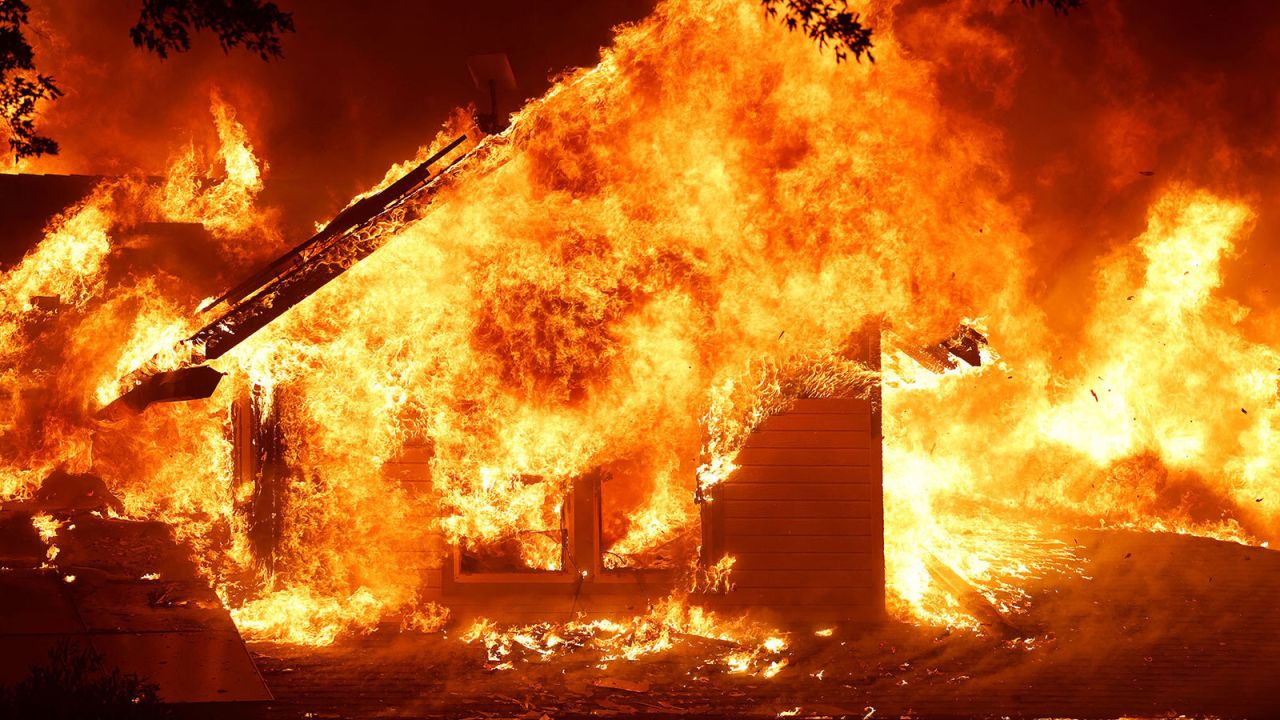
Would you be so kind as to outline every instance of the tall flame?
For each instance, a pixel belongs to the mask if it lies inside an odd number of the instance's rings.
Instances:
[[[255,244],[251,235],[272,218],[254,206],[265,172],[230,108],[214,101],[221,146],[211,172],[195,149],[179,156],[163,184],[110,183],[52,225],[43,243],[0,280],[6,385],[47,378],[54,388],[45,441],[30,438],[0,476],[4,496],[23,494],[48,468],[74,460],[107,478],[131,514],[165,519],[191,544],[246,635],[321,645],[400,613],[406,627],[432,628],[444,619],[404,559],[439,568],[453,542],[479,552],[514,545],[525,568],[559,569],[562,502],[573,483],[599,476],[605,495],[606,565],[640,567],[689,560],[698,489],[732,480],[733,456],[753,426],[797,397],[852,393],[879,379],[884,383],[886,538],[891,605],[903,619],[973,625],[930,567],[944,563],[1005,611],[1024,605],[1023,578],[1079,569],[1067,528],[1105,524],[1262,542],[1276,534],[1276,511],[1255,501],[1275,489],[1276,352],[1247,339],[1238,327],[1247,309],[1218,296],[1223,262],[1254,219],[1249,203],[1174,182],[1151,207],[1147,231],[1100,263],[1083,335],[1053,337],[1028,288],[1031,274],[1023,205],[1012,199],[998,132],[939,100],[937,68],[912,54],[893,35],[893,4],[866,8],[877,35],[876,65],[838,64],[743,0],[666,0],[648,20],[622,29],[595,67],[570,73],[526,108],[418,223],[383,226],[391,242],[216,363],[231,378],[207,402],[163,407],[94,437],[92,459],[85,451],[84,398],[111,399],[120,378],[192,330],[194,299],[159,273],[108,286],[107,269],[125,227],[155,219],[202,223],[232,261],[270,255],[274,234]],[[280,420],[289,469],[269,571],[251,546],[245,508],[254,488],[232,472],[229,406],[245,395]],[[537,653],[563,636],[621,636],[619,658],[660,646],[682,627],[713,637],[766,637],[663,605],[634,624],[525,629],[519,642]],[[916,366],[903,351],[935,341],[963,322],[983,328],[992,340],[981,367],[937,375]],[[75,371],[51,380],[35,343],[35,296],[58,295],[71,308],[61,319]],[[881,376],[843,355],[851,334],[874,321],[886,330]],[[482,625],[472,633],[499,663],[513,641]],[[410,451],[428,456],[409,483],[387,469]],[[155,369],[180,366],[191,358],[161,357]]]

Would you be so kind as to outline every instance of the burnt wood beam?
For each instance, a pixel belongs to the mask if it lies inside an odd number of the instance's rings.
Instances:
[[[318,234],[275,261],[247,282],[267,277],[250,290],[238,289],[236,295],[247,298],[207,324],[186,341],[200,351],[205,361],[220,357],[385,244],[397,230],[421,218],[437,192],[448,184],[440,180],[451,177],[462,158],[452,161],[440,174],[430,175],[429,167],[459,146],[466,136],[461,136],[444,149],[380,192],[356,202],[340,214]]]
[[[337,236],[352,229],[387,209],[390,203],[406,195],[430,177],[429,168],[459,146],[467,138],[463,134],[418,166],[383,190],[355,202],[344,209],[316,234],[259,270],[208,304],[205,309],[215,307],[224,302],[235,304],[289,270],[306,261],[314,249]]]
[[[353,203],[316,234],[219,297],[209,308],[225,303],[230,306],[177,346],[177,356],[189,358],[187,368],[219,358],[385,244],[399,230],[424,217],[435,195],[452,184],[496,144],[492,139],[455,158],[433,176],[430,167],[457,150],[466,138],[464,134],[382,191]],[[119,398],[100,410],[95,417],[107,421],[142,412],[152,402],[169,399],[158,396],[140,404],[135,396],[132,403]],[[150,384],[156,372],[139,369],[125,380],[130,392],[137,387]],[[155,367],[152,362],[142,367]]]

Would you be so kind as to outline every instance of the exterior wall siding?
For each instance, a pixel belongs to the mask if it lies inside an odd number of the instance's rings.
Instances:
[[[703,565],[711,566],[728,554],[734,558],[729,591],[707,597],[707,604],[719,610],[756,610],[799,621],[873,623],[884,619],[885,607],[882,437],[879,386],[859,398],[800,399],[785,412],[772,416],[751,434],[735,461],[739,468],[722,483],[712,488],[703,510]],[[878,368],[879,342],[869,336],[864,347],[865,357]]]

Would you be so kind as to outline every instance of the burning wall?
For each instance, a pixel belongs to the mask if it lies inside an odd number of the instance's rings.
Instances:
[[[1081,337],[1051,335],[1031,282],[1038,269],[998,130],[939,89],[951,67],[922,59],[895,36],[895,5],[869,8],[867,20],[878,29],[876,65],[842,65],[763,16],[754,2],[673,2],[620,33],[596,67],[569,74],[515,117],[511,131],[417,223],[391,229],[393,241],[218,363],[235,378],[207,403],[155,409],[121,427],[97,430],[90,459],[79,402],[110,399],[116,377],[190,331],[191,292],[143,278],[135,292],[106,295],[97,266],[113,252],[115,233],[151,196],[106,205],[100,194],[55,228],[43,245],[4,278],[11,338],[30,325],[30,277],[62,296],[100,299],[65,318],[81,373],[54,394],[68,408],[53,414],[46,440],[5,469],[5,494],[20,494],[58,461],[100,472],[124,496],[129,512],[170,520],[195,547],[248,634],[320,643],[396,611],[430,619],[435,609],[414,604],[417,579],[392,550],[421,550],[438,537],[495,543],[554,522],[556,500],[573,479],[602,468],[612,477],[612,541],[619,554],[640,557],[694,523],[696,485],[726,481],[737,448],[754,423],[794,395],[820,396],[859,381],[866,369],[837,354],[851,332],[873,317],[887,322],[885,419],[887,564],[891,594],[900,616],[966,623],[926,571],[930,553],[944,558],[1001,603],[1016,604],[1018,575],[1074,560],[1055,534],[1059,524],[1110,522],[1266,539],[1276,520],[1256,499],[1276,482],[1268,459],[1276,385],[1273,353],[1238,332],[1243,308],[1215,296],[1223,256],[1249,225],[1250,204],[1173,184],[1152,208],[1147,234],[1104,260]],[[253,489],[230,478],[226,407],[250,388],[259,404],[275,403],[289,439],[290,467],[274,573],[267,577],[249,555],[242,511]],[[985,325],[996,352],[980,370],[930,376],[890,349],[936,341],[966,317]],[[220,226],[214,186],[171,195],[187,199],[167,216],[199,219],[226,238],[243,237],[245,204]],[[412,494],[382,471],[406,446],[430,439],[430,493]],[[256,177],[238,154],[227,154],[230,188]],[[13,343],[13,368],[30,368],[31,345]],[[925,11],[899,23],[908,37],[932,16]],[[942,50],[982,45],[959,31]],[[527,565],[547,559],[527,543]]]
[[[927,97],[924,76],[852,71],[815,57],[812,46],[792,37],[758,66],[736,62],[779,33],[749,8],[726,5],[713,15],[722,28],[679,20],[685,10],[674,6],[622,36],[598,67],[566,78],[550,95],[519,114],[505,146],[416,225],[253,341],[243,353],[289,385],[299,408],[290,436],[308,438],[300,462],[325,492],[295,498],[293,513],[316,513],[302,543],[309,564],[335,527],[370,539],[340,559],[367,577],[401,524],[380,522],[384,504],[408,518],[430,517],[433,508],[388,501],[386,486],[368,482],[404,435],[422,435],[433,440],[432,480],[444,509],[440,528],[449,538],[495,539],[548,524],[562,486],[600,466],[625,479],[630,512],[646,513],[655,497],[667,499],[656,542],[694,520],[692,484],[708,390],[734,395],[728,411],[745,419],[757,401],[755,383],[771,374],[812,375],[815,386],[858,370],[829,361],[838,345],[869,316],[887,314],[929,332],[955,324],[952,304],[971,306],[982,278],[992,284],[1017,258],[956,251],[981,223],[1010,223],[1009,216],[965,219],[944,197],[914,194],[909,180],[926,154],[937,158],[937,180],[957,193],[985,182],[930,112],[891,124],[862,110],[868,96],[888,107]],[[430,288],[406,303],[404,287]],[[831,84],[852,84],[847,93],[830,92]],[[931,245],[907,242],[907,236],[931,238]],[[742,419],[715,420],[719,429]]]

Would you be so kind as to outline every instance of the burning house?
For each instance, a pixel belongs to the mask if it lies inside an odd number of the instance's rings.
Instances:
[[[0,711],[46,696],[38,681],[70,667],[99,667],[131,704],[246,702],[267,717],[766,713],[773,716],[1267,714],[1273,640],[1276,514],[1277,355],[1265,244],[1268,189],[1274,152],[1243,153],[1232,138],[1259,136],[1224,109],[1208,134],[1170,103],[1146,121],[1118,98],[1135,88],[1184,100],[1239,86],[1211,52],[1166,79],[1147,27],[1117,3],[1018,3],[869,2],[818,23],[826,3],[663,0],[617,28],[596,62],[553,78],[519,104],[512,62],[483,46],[456,53],[458,75],[481,92],[478,109],[456,112],[411,155],[351,193],[330,178],[294,173],[272,197],[272,171],[323,166],[314,148],[293,159],[278,130],[319,124],[337,91],[325,83],[300,121],[268,72],[209,95],[212,125],[141,174],[0,176],[5,254],[0,257]],[[39,158],[25,171],[102,172]],[[387,102],[353,113],[374,126]],[[331,55],[332,28],[314,42]]]
[[[873,376],[879,365],[879,340],[875,329],[851,335],[840,355],[860,373],[818,391],[835,397],[813,398],[779,395],[772,406],[757,409],[737,454],[727,460],[742,467],[697,489],[701,510],[698,575],[714,575],[725,558],[744,563],[732,583],[714,578],[703,590],[717,590],[716,604],[780,611],[795,620],[875,622],[885,610],[879,391]],[[604,530],[612,472],[594,468],[545,493],[529,528],[516,525],[497,544],[464,535],[451,540],[440,567],[419,567],[427,575],[418,600],[464,607],[485,616],[570,619],[576,615],[640,610],[673,592],[680,549],[650,556],[648,565],[609,546]],[[458,137],[388,186],[350,205],[320,232],[206,304],[213,317],[199,331],[151,360],[125,382],[123,394],[97,413],[110,423],[159,403],[206,398],[215,392],[222,374],[202,363],[215,361],[376,250],[386,241],[385,223],[408,223],[427,209],[433,196],[494,147],[488,139],[465,155],[458,152],[466,135]],[[252,388],[236,402],[232,418],[236,475],[250,491],[248,534],[259,560],[269,567],[279,539],[278,523],[291,470],[284,449],[290,443],[277,401]],[[407,488],[431,484],[431,437],[408,445],[382,469],[385,476]],[[523,474],[515,482],[533,486],[549,483],[548,478]],[[187,358],[174,370],[154,370],[175,358]]]

